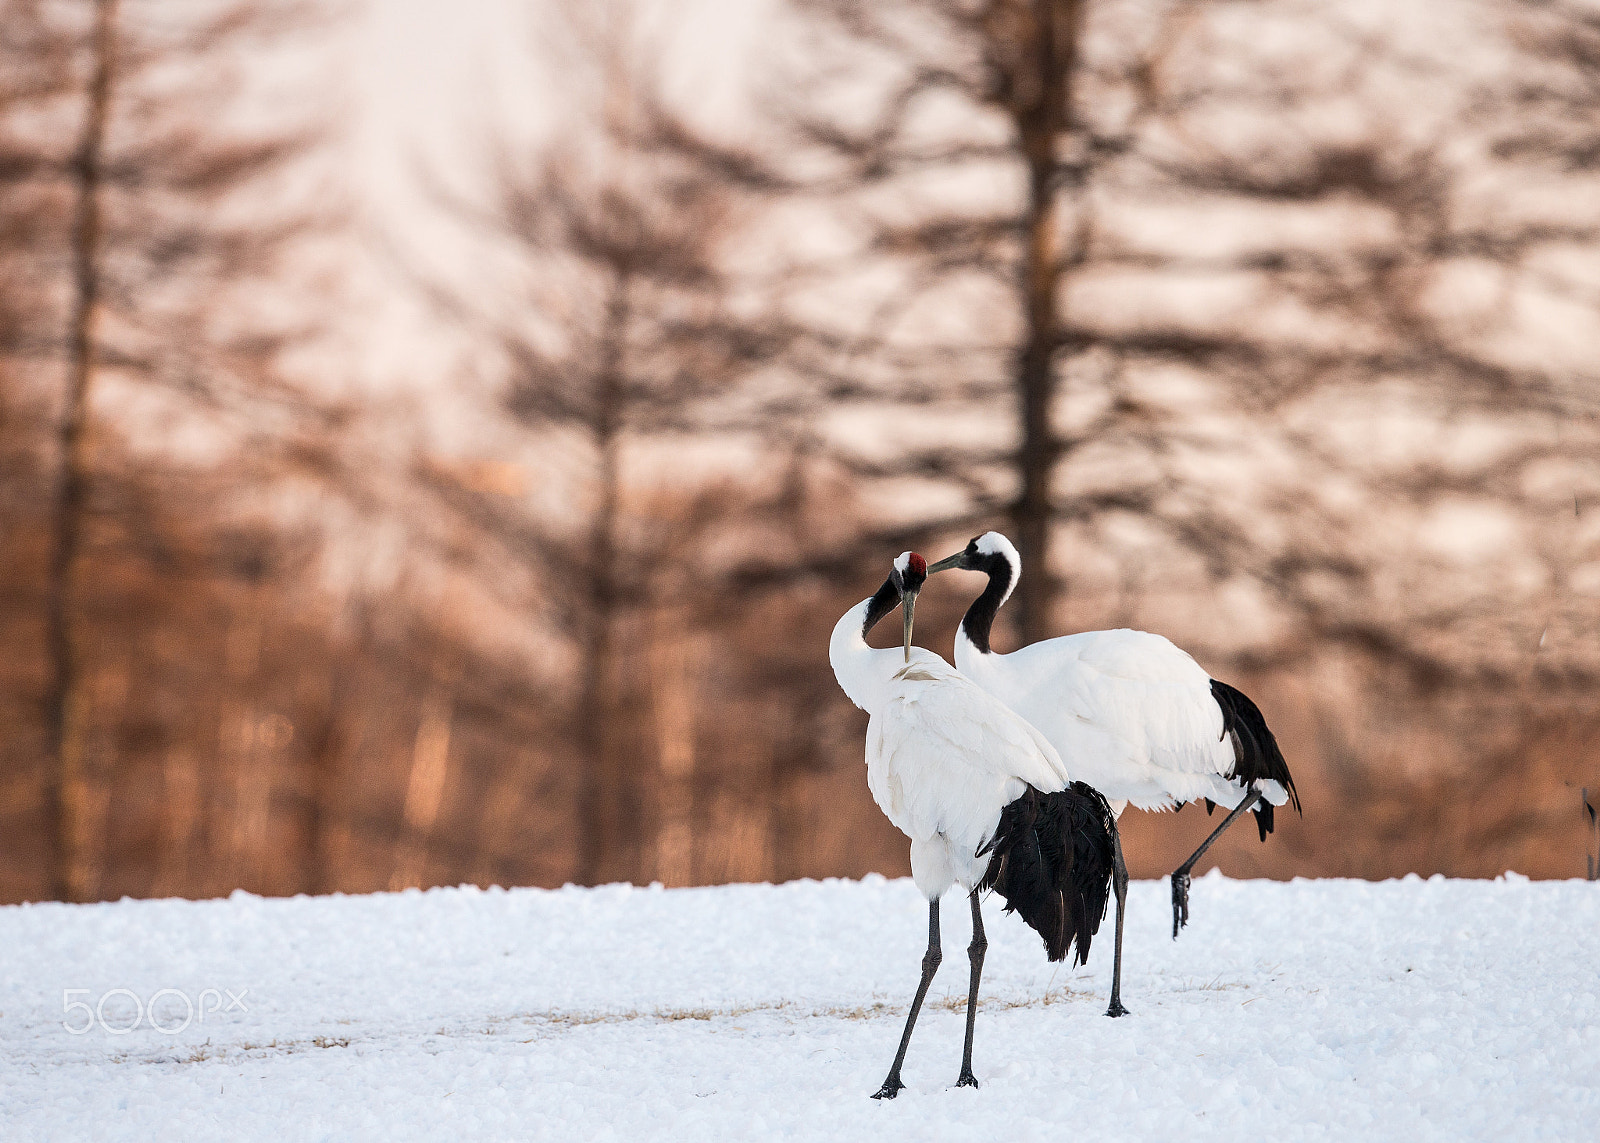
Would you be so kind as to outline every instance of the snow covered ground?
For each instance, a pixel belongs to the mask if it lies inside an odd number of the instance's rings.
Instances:
[[[1242,882],[1214,875],[1195,881],[1192,925],[1174,944],[1164,882],[1131,887],[1125,994],[1132,1017],[1105,1019],[1111,943],[1097,940],[1089,967],[1073,972],[1046,964],[1038,938],[993,902],[975,1057],[981,1090],[957,1089],[969,922],[956,899],[945,907],[945,961],[906,1061],[907,1090],[892,1104],[870,1100],[891,1060],[925,941],[925,907],[908,880],[693,889],[442,890],[364,897],[24,906],[0,909],[0,1139],[68,1139],[773,1139],[1600,1139],[1600,886],[1573,881]]]

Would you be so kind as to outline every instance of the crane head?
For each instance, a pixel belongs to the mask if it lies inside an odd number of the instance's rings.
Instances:
[[[912,638],[914,608],[917,595],[926,581],[929,571],[926,561],[920,554],[908,551],[897,557],[894,563],[891,579],[900,594],[903,614],[903,641],[905,661],[909,663],[909,654]]]
[[[900,554],[894,561],[892,576],[892,581],[903,598],[906,594],[914,595],[920,591],[926,580],[930,570],[923,556],[914,552],[908,551]]]
[[[1020,558],[1013,544],[1001,532],[991,531],[972,539],[964,549],[928,567],[929,575],[952,569],[979,571],[992,574],[1004,567],[1009,568],[1013,585],[1020,572]]]

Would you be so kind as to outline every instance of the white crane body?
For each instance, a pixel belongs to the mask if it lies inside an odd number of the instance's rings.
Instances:
[[[1252,810],[1263,842],[1274,827],[1274,808],[1299,801],[1287,764],[1259,709],[1245,694],[1213,678],[1190,656],[1161,635],[1128,629],[1091,631],[1038,641],[1008,654],[994,653],[989,641],[993,620],[1021,577],[1021,558],[1009,540],[998,532],[988,532],[928,569],[930,575],[950,568],[987,574],[988,584],[963,617],[955,639],[955,661],[962,674],[1027,720],[1056,748],[1074,778],[1101,792],[1118,816],[1128,803],[1147,810],[1169,810],[1198,799],[1232,810],[1221,825],[1172,876],[1175,938],[1187,920],[1189,873],[1193,865],[1239,814]],[[1118,948],[1124,894],[1118,885]],[[1112,1014],[1118,1014],[1118,983],[1114,977]]]
[[[1043,937],[1050,960],[1064,960],[1075,943],[1081,963],[1105,911],[1112,874],[1115,825],[1109,806],[1095,791],[1070,781],[1059,754],[1044,735],[933,652],[911,646],[912,610],[928,569],[921,557],[908,551],[897,559],[890,577],[875,595],[852,608],[837,622],[830,640],[830,662],[843,691],[870,716],[864,745],[869,790],[888,819],[909,838],[913,881],[929,902],[929,944],[920,981],[893,1066],[876,1098],[893,1098],[902,1087],[900,1071],[920,1007],[940,961],[939,900],[955,884],[969,897],[973,921],[966,1038],[959,1086],[976,1086],[971,1060],[979,980],[986,942],[981,915],[980,890],[994,888]],[[873,649],[866,641],[867,632],[895,606],[904,607],[904,645],[891,649]]]
[[[1171,810],[1186,802],[1205,799],[1231,809],[1246,795],[1246,787],[1229,776],[1236,765],[1235,742],[1225,733],[1223,712],[1213,696],[1210,676],[1194,659],[1161,635],[1129,629],[1091,631],[1040,641],[1005,655],[979,652],[963,628],[956,636],[955,657],[958,669],[975,684],[1007,704],[1042,733],[1060,753],[1073,778],[1099,789],[1119,814],[1126,804],[1153,811]],[[1280,782],[1268,778],[1259,783],[1263,798],[1275,806],[1286,804],[1288,793]]]
[[[910,839],[913,880],[929,900],[943,895],[954,883],[971,893],[988,866],[988,856],[977,856],[993,839],[1003,808],[1022,796],[1029,784],[1044,794],[1064,790],[1070,781],[1057,751],[1040,732],[968,679],[937,654],[920,647],[910,647],[908,662],[901,648],[873,649],[861,633],[872,603],[869,598],[839,620],[830,643],[830,661],[843,688],[854,703],[869,714],[865,753],[869,790],[886,817]]]

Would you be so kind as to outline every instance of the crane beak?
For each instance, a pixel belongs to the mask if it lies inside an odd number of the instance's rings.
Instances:
[[[966,555],[966,551],[962,550],[928,567],[927,572],[930,577],[940,571],[955,569],[964,569],[964,562]]]
[[[914,609],[917,596],[917,591],[913,591],[902,596],[904,660],[909,664],[909,653],[912,644],[913,622]]]

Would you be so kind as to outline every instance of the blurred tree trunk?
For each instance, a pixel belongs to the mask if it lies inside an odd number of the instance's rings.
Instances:
[[[588,605],[583,643],[582,685],[578,712],[582,771],[579,815],[581,826],[578,879],[581,884],[598,884],[630,874],[635,864],[627,855],[639,846],[638,796],[631,786],[632,768],[620,764],[619,752],[612,748],[614,669],[612,647],[618,606],[617,521],[620,492],[620,450],[629,305],[630,274],[620,265],[611,282],[600,337],[601,361],[596,375],[591,435],[597,462],[597,499],[587,553]]]
[[[7,563],[23,590],[7,596],[5,637],[15,659],[6,688],[28,706],[6,754],[27,760],[28,807],[3,828],[46,852],[43,883],[26,894],[76,900],[161,885],[190,890],[185,871],[208,870],[215,882],[241,859],[225,848],[206,853],[205,839],[239,835],[224,818],[226,801],[207,804],[219,756],[214,702],[231,681],[213,658],[235,541],[270,512],[290,532],[283,499],[268,507],[269,486],[333,484],[338,467],[305,460],[327,453],[331,405],[296,387],[280,356],[310,346],[317,321],[303,289],[315,267],[298,256],[332,229],[326,196],[309,205],[319,111],[258,114],[283,72],[260,62],[259,52],[307,59],[298,33],[323,21],[312,0],[263,5],[237,0],[183,6],[158,0],[19,0],[0,7],[0,362],[6,378],[7,431],[31,473],[5,473],[7,547],[26,556]],[[282,751],[273,748],[246,762],[255,876],[267,868]],[[281,534],[269,545],[279,557],[298,540]],[[166,447],[174,439],[206,442],[200,450]],[[263,710],[278,735],[287,717]],[[251,717],[225,729],[250,732]]]
[[[450,778],[450,750],[455,698],[453,678],[443,677],[436,666],[436,677],[422,704],[415,740],[402,815],[402,836],[389,888],[395,890],[424,886],[430,845]]]
[[[1059,472],[1071,416],[1059,399],[1064,358],[1096,344],[1065,313],[1065,278],[1088,258],[1091,183],[1126,146],[1114,127],[1076,107],[1086,69],[1081,48],[1090,0],[889,0],[867,7],[840,0],[793,0],[795,9],[825,47],[778,99],[780,120],[793,132],[791,149],[821,163],[796,183],[838,204],[865,238],[839,265],[841,279],[869,264],[894,275],[895,289],[810,324],[817,341],[807,345],[823,393],[813,415],[836,421],[839,404],[901,405],[909,420],[930,409],[984,418],[1004,399],[1015,430],[1006,446],[955,439],[908,446],[897,441],[869,456],[832,444],[828,458],[859,479],[944,485],[932,511],[914,513],[897,528],[880,529],[875,544],[918,543],[1008,522],[1026,567],[1007,614],[1026,643],[1054,634],[1053,615],[1062,587],[1050,550],[1064,520],[1101,512],[1101,505],[1061,494]],[[1136,120],[1149,96],[1135,79],[1151,70],[1166,44],[1156,35],[1153,46],[1135,41],[1093,79],[1115,91],[1113,114]],[[1181,0],[1147,22],[1159,26],[1176,19],[1192,0]],[[832,340],[852,346],[845,355],[817,348]],[[970,185],[985,188],[975,196],[945,189]]]
[[[573,878],[586,884],[648,877],[661,848],[649,810],[660,804],[663,743],[649,668],[651,613],[674,588],[673,552],[686,559],[707,520],[670,512],[653,519],[638,509],[644,488],[628,481],[634,459],[662,446],[750,430],[749,414],[734,398],[742,381],[773,356],[771,333],[749,317],[751,289],[729,265],[749,197],[727,168],[741,153],[713,145],[660,100],[655,47],[641,48],[632,4],[603,10],[570,10],[541,35],[540,52],[570,50],[558,56],[575,119],[555,142],[541,146],[504,134],[491,157],[489,202],[448,201],[455,213],[483,228],[506,269],[509,287],[434,291],[441,304],[481,329],[505,371],[505,404],[527,449],[579,446],[570,471],[581,474],[578,511],[559,521],[545,506],[503,523],[516,533],[518,557],[532,568],[549,603],[551,660],[570,650],[570,692],[558,708],[575,774]],[[691,487],[676,488],[684,504],[701,504]]]
[[[84,769],[84,732],[88,713],[83,663],[73,622],[73,569],[82,538],[85,502],[89,492],[88,434],[95,350],[94,331],[101,288],[101,200],[103,152],[114,80],[117,39],[117,0],[96,0],[92,50],[93,69],[88,88],[82,138],[72,166],[76,201],[72,231],[73,298],[67,338],[67,392],[59,430],[59,475],[53,510],[53,549],[47,587],[47,642],[51,669],[46,701],[47,742],[53,768],[52,798],[55,842],[54,894],[63,901],[86,900],[95,875],[87,866],[86,814],[88,794]]]
[[[346,649],[336,641],[329,649],[326,673],[317,689],[313,715],[308,721],[314,733],[301,735],[306,740],[301,774],[302,808],[300,819],[300,892],[316,895],[331,892],[338,888],[332,867],[330,839],[333,829],[339,777],[347,747],[348,723],[353,713],[348,707],[339,680],[344,676]]]
[[[650,634],[650,658],[652,719],[658,746],[658,792],[655,836],[654,877],[670,887],[694,884],[695,777],[696,761],[695,725],[696,677],[691,658],[684,615],[662,608],[657,611]]]
[[[1020,553],[1027,571],[1016,588],[1015,621],[1024,644],[1051,635],[1050,618],[1056,583],[1048,557],[1055,505],[1052,484],[1060,445],[1053,424],[1062,268],[1059,246],[1063,132],[1071,126],[1072,77],[1076,62],[1083,0],[1032,0],[1027,36],[1015,49],[1023,62],[1009,79],[1011,107],[1027,171],[1026,246],[1020,290],[1025,322],[1016,380],[1020,410],[1020,444],[1016,462],[1020,488],[1013,514]]]

